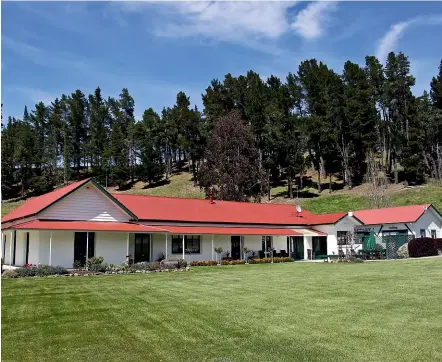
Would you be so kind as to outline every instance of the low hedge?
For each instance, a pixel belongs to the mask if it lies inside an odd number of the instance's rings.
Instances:
[[[411,240],[408,244],[408,249],[409,257],[415,257],[438,256],[438,242],[435,241],[436,239],[425,237],[421,238],[416,238]]]
[[[213,266],[217,265],[217,262],[212,260],[202,260],[198,261],[196,260],[191,262],[191,266]],[[272,258],[251,258],[247,260],[247,263],[252,264],[270,263],[272,262]],[[221,261],[221,265],[237,265],[246,264],[246,260],[230,260],[224,259]],[[294,259],[287,257],[275,257],[273,260],[274,263],[289,262],[293,262]]]
[[[198,261],[194,260],[196,261],[191,261],[191,266],[212,266],[217,265],[217,262],[212,260],[202,260]]]
[[[248,262],[250,264],[271,263],[272,262],[272,258],[260,258],[262,259],[256,258],[252,258],[254,259],[249,259]],[[273,263],[292,262],[294,261],[294,259],[290,257],[274,257],[273,259]]]

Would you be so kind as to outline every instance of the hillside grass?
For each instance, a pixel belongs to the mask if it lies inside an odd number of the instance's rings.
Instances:
[[[340,189],[336,190],[329,194],[328,189],[325,185],[322,193],[318,194],[317,190],[312,184],[299,191],[299,204],[309,211],[316,213],[325,213],[363,209],[368,207],[368,200],[366,196],[366,188],[362,185],[356,187],[352,190]],[[158,185],[149,186],[142,182],[137,182],[126,190],[121,191],[115,188],[107,189],[111,192],[158,196],[162,196],[201,199],[205,198],[204,192],[198,187],[193,187],[192,175],[187,172],[181,172],[172,175],[167,182],[164,181]],[[409,188],[400,188],[399,185],[391,186],[388,192],[390,200],[391,206],[402,206],[416,204],[432,203],[442,213],[442,187],[431,183],[426,185]],[[297,194],[295,188],[294,193],[295,199],[287,199],[287,185],[272,188],[271,193],[271,203],[288,203],[295,204]],[[2,215],[5,215],[25,202],[23,200],[15,202],[2,202]],[[268,202],[264,196],[262,202]],[[333,180],[339,186],[339,181]]]
[[[2,279],[2,361],[168,361],[231,361],[365,361],[442,361],[442,323],[441,304],[442,258],[420,260],[368,262],[360,264],[294,263],[208,267],[195,267],[185,273],[161,273],[83,277]]]

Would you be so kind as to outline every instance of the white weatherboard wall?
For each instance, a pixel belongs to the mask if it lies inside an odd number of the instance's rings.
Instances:
[[[74,239],[75,231],[58,231],[52,231],[51,264],[65,267],[66,268],[72,268],[74,260]],[[39,232],[39,242],[40,246],[39,255],[41,264],[49,264],[49,247],[50,231],[45,230]]]
[[[436,230],[436,238],[442,238],[442,219],[431,207],[413,224],[411,228],[416,236],[420,236],[420,230],[425,228],[427,237],[431,237],[431,230]]]
[[[111,264],[119,264],[124,263],[126,259],[127,249],[127,233],[123,232],[95,232],[95,256],[102,256],[105,262]]]
[[[119,206],[112,201],[92,184],[87,184],[58,202],[40,214],[40,219],[71,220],[109,221],[116,221],[125,222],[130,219],[129,215],[124,212]]]

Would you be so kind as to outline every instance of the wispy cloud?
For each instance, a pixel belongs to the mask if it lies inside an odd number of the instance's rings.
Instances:
[[[28,101],[33,103],[35,104],[41,102],[46,103],[44,104],[48,105],[58,97],[60,97],[60,95],[56,95],[37,88],[20,86],[11,86],[8,88],[12,91],[18,92],[19,93],[26,97]]]
[[[279,51],[276,41],[281,37],[291,31],[291,21],[289,11],[296,3],[296,1],[269,2],[257,1],[243,2],[221,1],[215,2],[198,1],[194,2],[138,3],[127,2],[112,4],[104,11],[104,16],[109,17],[110,12],[114,12],[114,20],[124,27],[127,23],[122,13],[135,13],[146,16],[146,25],[150,33],[158,37],[169,38],[196,38],[200,41],[210,44],[214,42],[227,42],[241,45],[256,50],[272,53],[278,53]],[[158,16],[153,17],[151,12],[156,12]]]
[[[331,1],[327,2],[315,2],[308,4],[306,8],[302,10],[298,13],[292,26],[295,31],[304,38],[308,40],[316,39],[323,35],[325,29],[329,23],[331,12],[335,10],[337,6],[336,2]]]
[[[431,15],[433,16],[423,17],[419,16],[400,23],[393,24],[388,31],[378,42],[377,48],[375,53],[378,59],[382,62],[386,60],[388,53],[395,50],[399,41],[403,36],[406,30],[413,26],[420,25],[438,25],[442,24],[442,15]]]
[[[12,38],[2,35],[2,45],[9,49],[13,52],[25,58],[38,65],[47,67],[64,68],[62,69],[69,67],[76,70],[87,68],[87,63],[86,59],[82,59],[72,53],[54,52],[49,52],[46,50]]]

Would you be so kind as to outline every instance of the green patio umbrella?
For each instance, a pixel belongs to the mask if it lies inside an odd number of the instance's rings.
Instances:
[[[365,242],[364,245],[365,243],[364,249],[367,250],[374,249],[376,245],[375,237],[374,232],[372,229],[368,238]]]

